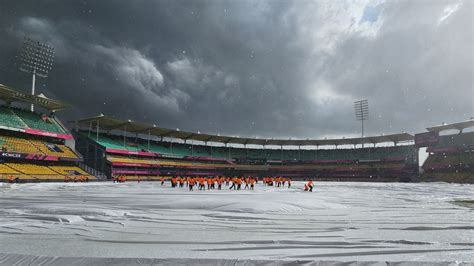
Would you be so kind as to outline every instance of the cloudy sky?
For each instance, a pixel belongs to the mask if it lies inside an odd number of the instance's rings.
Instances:
[[[474,116],[473,56],[473,5],[472,1],[424,0],[390,1],[380,0],[328,0],[306,1],[260,0],[132,1],[0,0],[0,83],[28,91],[32,77],[17,70],[17,56],[25,35],[55,46],[55,64],[49,78],[38,80],[38,91],[71,104],[71,109],[59,115],[64,120],[83,118],[101,113],[108,115],[184,130],[245,136],[310,138],[352,136],[360,135],[360,125],[354,118],[353,101],[369,99],[370,113],[367,135],[407,132],[414,133],[436,124],[466,120]]]

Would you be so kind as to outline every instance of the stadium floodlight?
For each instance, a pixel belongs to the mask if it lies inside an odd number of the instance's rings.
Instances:
[[[362,100],[354,102],[354,108],[355,112],[356,120],[361,121],[361,127],[362,129],[361,133],[361,137],[364,137],[364,121],[367,120],[368,120],[369,108],[368,104],[368,100]]]
[[[54,48],[48,45],[35,40],[26,37],[21,51],[20,58],[21,61],[19,69],[20,71],[32,74],[32,95],[35,95],[35,87],[36,75],[45,79],[48,75],[49,71],[51,71],[54,57]],[[31,111],[34,112],[34,106],[35,105],[31,104]]]

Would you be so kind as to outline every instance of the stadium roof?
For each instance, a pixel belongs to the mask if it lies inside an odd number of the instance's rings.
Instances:
[[[47,98],[44,94],[36,95],[32,95],[20,92],[0,83],[0,99],[9,102],[18,102],[31,103],[44,108],[48,110],[54,111],[58,111],[64,109],[70,105],[68,105],[59,101]]]
[[[474,127],[474,119],[470,119],[472,120],[469,120],[461,122],[449,124],[445,124],[437,126],[427,128],[428,131],[434,132],[438,132],[448,130],[460,130],[460,131],[466,128],[473,127]]]
[[[178,129],[167,129],[147,124],[134,122],[130,120],[121,120],[105,116],[101,115],[94,117],[75,121],[78,126],[98,128],[105,131],[116,130],[126,131],[131,133],[146,134],[161,137],[166,137],[187,140],[193,140],[207,142],[212,142],[238,144],[290,146],[305,146],[344,145],[373,144],[387,142],[397,142],[414,141],[413,135],[405,133],[368,137],[333,139],[285,139],[251,138],[244,138],[232,136],[224,136],[182,131]]]

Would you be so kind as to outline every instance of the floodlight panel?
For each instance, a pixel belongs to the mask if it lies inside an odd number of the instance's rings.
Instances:
[[[47,77],[48,72],[51,71],[54,57],[54,48],[41,42],[37,41],[27,38],[24,43],[21,55],[20,56],[22,63],[19,70],[26,72],[34,72],[39,76],[43,77]]]

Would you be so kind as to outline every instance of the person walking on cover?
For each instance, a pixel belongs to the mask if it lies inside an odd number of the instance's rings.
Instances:
[[[232,184],[229,188],[230,190],[234,189],[234,190],[238,187],[236,186],[237,184],[237,178],[235,177],[233,177],[231,183],[232,181]]]
[[[237,178],[237,190],[241,190],[242,182],[242,178],[238,177],[240,178]]]
[[[310,192],[312,192],[313,188],[313,181],[311,180],[309,180],[307,184],[309,191]]]
[[[250,189],[253,190],[254,190],[254,185],[256,181],[254,180],[256,179],[250,178],[249,183],[250,181]]]
[[[206,184],[205,178],[202,178],[202,176],[199,180],[200,185],[199,190],[205,190],[205,182]]]

